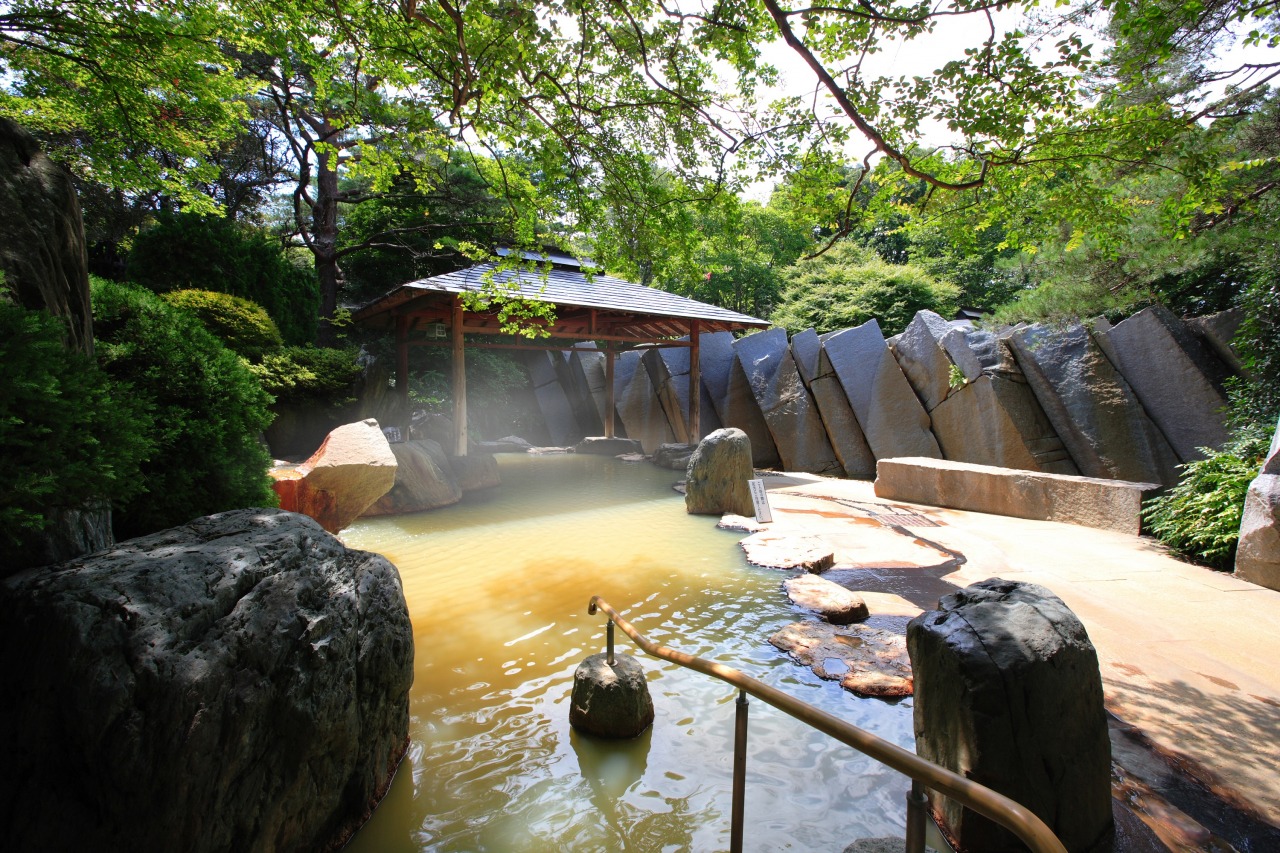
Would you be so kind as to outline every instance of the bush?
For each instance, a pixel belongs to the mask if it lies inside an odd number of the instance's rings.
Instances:
[[[1178,484],[1167,493],[1153,500],[1144,510],[1144,515],[1152,533],[1181,557],[1221,570],[1229,570],[1233,567],[1246,494],[1249,484],[1258,474],[1271,437],[1269,432],[1255,426],[1238,432],[1235,438],[1218,452],[1203,448],[1206,458],[1185,464]]]
[[[887,263],[873,252],[843,240],[822,256],[800,261],[782,272],[786,282],[778,308],[771,316],[772,322],[794,334],[812,326],[820,333],[855,326],[875,317],[885,335],[900,334],[919,310],[932,310],[948,318],[958,309],[959,288],[935,279],[916,265]]]
[[[156,293],[187,289],[216,291],[252,300],[262,306],[276,323],[286,343],[298,345],[314,342],[320,305],[319,287],[314,271],[292,264],[277,241],[262,231],[222,217],[181,213],[159,215],[156,224],[138,234],[127,260],[126,277]]]
[[[137,287],[94,279],[92,297],[99,364],[116,379],[129,382],[138,398],[151,406],[155,417],[154,452],[141,468],[142,493],[125,502],[113,520],[117,537],[126,538],[181,524],[197,516],[248,506],[271,506],[277,503],[265,472],[271,461],[257,437],[270,421],[269,398],[244,363],[190,315],[173,308],[152,293]]]
[[[313,401],[327,406],[338,407],[354,401],[350,395],[353,384],[360,379],[363,369],[358,362],[359,351],[354,348],[329,348],[306,346],[287,347],[266,355],[259,364],[251,365],[250,369],[267,392],[281,402]]]
[[[0,299],[0,415],[0,483],[0,562],[9,565],[19,562],[17,555],[28,550],[47,524],[47,513],[60,509],[78,509],[102,500],[118,506],[141,490],[139,466],[151,449],[152,420],[145,404],[130,388],[114,381],[87,356],[67,349],[64,344],[65,330],[59,321],[44,311],[31,311]]]
[[[201,290],[181,290],[164,294],[163,298],[170,304],[197,317],[205,328],[221,340],[233,351],[251,361],[260,361],[267,352],[278,349],[283,345],[281,334],[276,324],[261,306],[249,300],[223,293]]]

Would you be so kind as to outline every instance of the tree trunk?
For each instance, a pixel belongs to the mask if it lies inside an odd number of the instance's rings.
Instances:
[[[332,322],[336,313],[338,292],[342,277],[337,251],[338,227],[338,173],[336,167],[336,154],[322,152],[317,155],[317,180],[315,202],[313,207],[312,246],[321,297],[320,315],[317,330],[317,343],[322,346],[334,346],[337,341],[337,334]]]

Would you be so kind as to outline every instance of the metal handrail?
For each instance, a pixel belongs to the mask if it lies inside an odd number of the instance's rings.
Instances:
[[[590,616],[602,609],[645,653],[726,682],[912,779],[955,800],[1010,830],[1035,853],[1066,853],[1066,848],[1047,825],[1025,806],[980,784],[976,783],[743,673],[733,668],[656,644],[640,633],[599,595],[592,597],[588,610]],[[923,827],[908,816],[908,835],[923,839]],[[919,809],[922,792],[913,784],[912,794]],[[612,635],[609,631],[609,655],[612,659]]]

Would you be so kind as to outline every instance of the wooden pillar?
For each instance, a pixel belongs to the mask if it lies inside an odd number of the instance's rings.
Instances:
[[[604,426],[606,438],[613,438],[615,434],[615,410],[616,406],[614,384],[616,354],[611,345],[606,344],[605,354],[606,358],[606,414]]]
[[[467,399],[464,346],[463,339],[463,321],[464,309],[459,296],[455,295],[452,301],[451,341],[452,347],[452,388],[454,400],[454,421],[455,455],[462,457],[467,456]]]
[[[396,372],[395,376],[396,392],[405,408],[405,418],[406,422],[403,426],[407,428],[411,416],[408,410],[409,396],[408,328],[410,319],[405,315],[396,316],[395,325],[396,355]]]
[[[690,327],[690,354],[689,395],[688,407],[689,413],[689,424],[688,428],[690,444],[698,444],[701,438],[700,429],[701,374],[700,369],[700,321],[692,320]]]

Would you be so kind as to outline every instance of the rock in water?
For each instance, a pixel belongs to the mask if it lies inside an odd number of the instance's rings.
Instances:
[[[429,439],[407,441],[389,445],[396,462],[394,487],[374,502],[363,514],[367,516],[395,515],[429,510],[457,503],[463,497],[463,490],[457,480],[451,460],[437,442]]]
[[[839,681],[843,688],[861,696],[892,699],[913,695],[913,678],[904,638],[901,634],[864,625],[834,625],[822,622],[798,622],[787,626],[770,637],[769,642],[777,648],[786,652],[799,664],[810,667],[815,674],[824,679]]]
[[[586,733],[610,738],[628,738],[637,736],[651,724],[654,718],[654,708],[641,665],[632,655],[615,654],[615,665],[608,665],[606,653],[591,655],[581,663],[575,672],[571,701],[569,722],[574,728]]]
[[[788,597],[794,604],[812,611],[829,623],[841,625],[864,621],[869,617],[869,610],[864,600],[860,596],[840,585],[812,574],[806,574],[784,580],[783,587]]]
[[[273,509],[225,512],[125,543],[91,557],[18,574],[0,584],[1,722],[6,733],[0,778],[0,809],[10,850],[316,851],[337,849],[363,821],[385,792],[408,743],[408,692],[413,676],[413,632],[396,568],[380,556],[347,549],[310,518]]]
[[[725,428],[713,432],[701,441],[689,461],[686,497],[686,511],[695,514],[714,514],[733,513],[745,516],[755,516],[748,481],[754,476],[750,441],[744,431],[734,428]]]
[[[392,488],[396,479],[397,461],[376,420],[368,419],[361,422],[348,424],[333,430],[314,454],[295,469],[272,469],[273,487],[280,499],[282,508],[307,515],[317,520],[329,532],[337,532],[354,521]]]
[[[1071,853],[1109,850],[1113,831],[1110,786],[1110,750],[1097,655],[1080,620],[1051,591],[1036,585],[991,578],[940,599],[938,610],[925,612],[909,622],[907,640],[915,682],[915,729],[917,754],[1016,800],[1036,813],[1055,833]],[[1026,849],[1008,830],[940,795],[934,803],[959,849],[1004,853]]]

